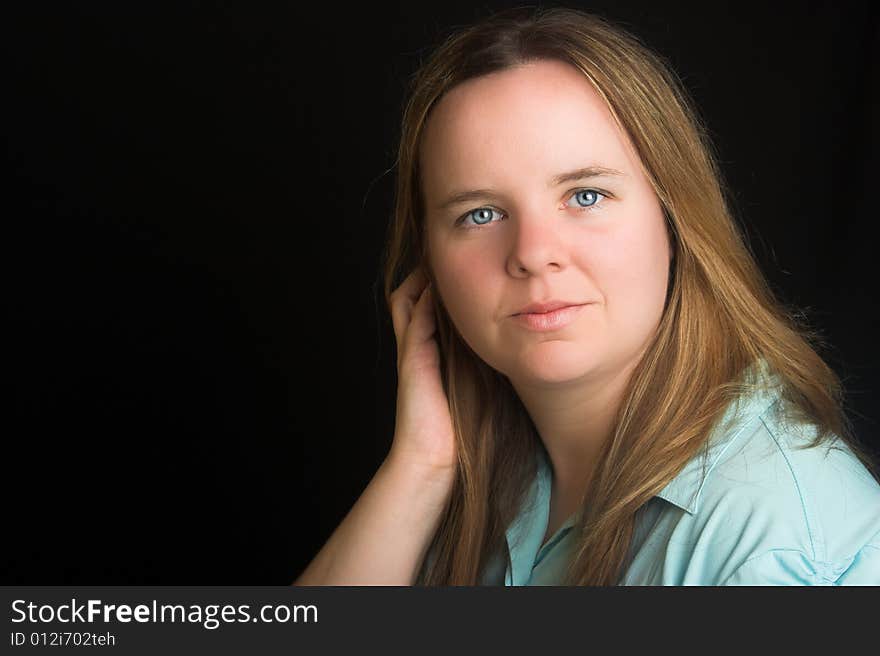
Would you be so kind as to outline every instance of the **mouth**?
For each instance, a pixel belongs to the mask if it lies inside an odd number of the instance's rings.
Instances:
[[[534,302],[527,305],[514,315],[530,313],[537,314],[544,314],[567,307],[586,304],[581,302],[562,300],[564,299],[555,299],[542,302]]]
[[[547,312],[530,312],[517,314],[512,317],[518,324],[530,330],[543,332],[562,329],[570,324],[580,315],[583,308],[591,304],[580,304],[561,307]]]

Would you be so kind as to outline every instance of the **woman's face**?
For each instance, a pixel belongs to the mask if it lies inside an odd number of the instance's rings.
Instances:
[[[461,336],[485,362],[511,379],[527,384],[558,383],[609,376],[638,359],[657,329],[666,297],[671,251],[662,208],[626,136],[619,131],[602,100],[578,69],[558,61],[540,61],[468,81],[453,88],[434,108],[425,128],[420,155],[430,261],[439,295]],[[566,325],[550,330],[533,330],[523,318],[513,316],[530,303],[560,300],[580,304]],[[589,167],[601,167],[619,172],[560,181],[557,176]],[[451,197],[473,190],[483,191],[448,203]]]

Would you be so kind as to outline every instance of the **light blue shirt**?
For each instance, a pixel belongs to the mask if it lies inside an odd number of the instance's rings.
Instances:
[[[816,435],[813,427],[783,425],[777,412],[781,401],[775,388],[745,396],[740,404],[733,403],[709,439],[708,460],[703,462],[703,451],[638,512],[628,562],[619,584],[628,585],[880,585],[880,486],[842,440],[810,449],[793,449]],[[575,513],[541,546],[547,528],[553,471],[543,448],[538,449],[538,473],[520,513],[505,533],[511,564],[497,557],[485,567],[481,585],[560,585],[574,546]]]

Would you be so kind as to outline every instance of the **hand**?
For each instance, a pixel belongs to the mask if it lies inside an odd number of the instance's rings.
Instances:
[[[436,327],[431,286],[422,268],[416,268],[390,296],[391,313],[397,344],[397,360],[398,386],[395,431],[390,456],[434,472],[453,472],[457,464],[455,434],[449,409],[449,403],[441,382],[439,346],[435,338]]]

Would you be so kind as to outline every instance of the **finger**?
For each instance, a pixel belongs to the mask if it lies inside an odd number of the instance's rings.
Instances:
[[[411,320],[414,306],[419,300],[427,282],[427,277],[419,266],[412,271],[394,293],[390,309],[395,333],[399,344]]]
[[[404,280],[400,287],[402,295],[410,299],[415,305],[429,280],[422,267],[416,267]]]
[[[433,287],[429,282],[412,311],[410,323],[407,329],[407,338],[410,339],[412,344],[419,344],[432,337],[435,331],[435,323],[433,298]]]
[[[402,343],[407,327],[410,322],[414,305],[413,300],[402,294],[395,297],[392,302],[390,310],[391,310],[392,321],[396,339],[399,348]]]

